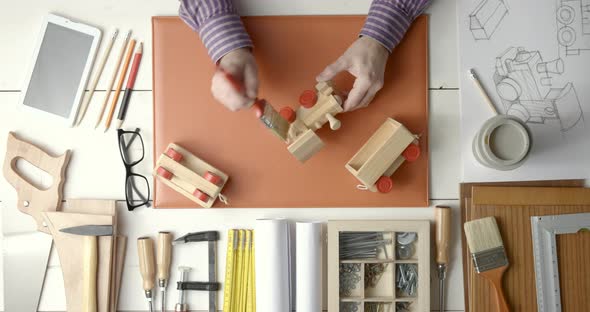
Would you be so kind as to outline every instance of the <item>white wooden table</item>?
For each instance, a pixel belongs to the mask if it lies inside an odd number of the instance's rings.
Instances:
[[[139,273],[135,240],[140,236],[149,235],[155,236],[158,231],[169,230],[179,234],[191,231],[218,230],[223,234],[219,246],[219,278],[223,282],[225,257],[225,234],[227,229],[252,227],[256,218],[265,217],[284,217],[299,220],[360,219],[433,219],[433,208],[332,209],[257,209],[167,210],[139,209],[131,214],[125,211],[123,186],[125,171],[120,159],[115,132],[94,131],[92,124],[96,117],[113,64],[108,63],[82,127],[73,129],[52,125],[40,119],[31,119],[17,108],[17,102],[44,14],[53,12],[95,25],[103,29],[103,37],[108,38],[115,27],[123,32],[132,28],[133,37],[145,42],[144,57],[125,128],[140,127],[144,137],[147,155],[137,170],[146,176],[150,176],[153,157],[151,153],[152,127],[151,15],[177,15],[178,1],[148,0],[94,0],[12,1],[0,0],[0,155],[4,155],[7,131],[16,131],[20,136],[37,143],[57,155],[70,148],[73,152],[67,175],[64,198],[113,199],[119,200],[121,232],[129,237],[129,242],[119,305],[121,311],[137,311],[146,309]],[[458,205],[458,185],[460,178],[459,133],[459,105],[456,22],[456,2],[452,0],[436,0],[427,11],[430,15],[430,191],[431,205],[450,204],[454,209],[452,260],[447,287],[447,311],[460,311],[464,310],[460,250],[460,227]],[[242,15],[273,15],[366,14],[370,0],[308,0],[292,1],[270,0],[239,0],[237,4]],[[65,297],[58,257],[52,252],[40,306],[41,311],[64,311]],[[16,210],[16,194],[4,179],[0,179],[0,204],[3,233],[32,227],[31,219]],[[173,261],[172,283],[177,279],[176,266],[182,264],[194,267],[193,279],[206,279],[205,247],[191,246],[191,248],[176,248]],[[205,295],[191,293],[188,299],[191,309],[205,310],[207,306]],[[432,279],[432,310],[438,308],[438,285],[434,273]],[[169,286],[168,308],[172,309],[177,297],[174,287]],[[32,176],[37,183],[50,183],[41,176]],[[9,280],[4,282],[0,290],[10,286]],[[0,310],[3,310],[3,296],[0,296]]]

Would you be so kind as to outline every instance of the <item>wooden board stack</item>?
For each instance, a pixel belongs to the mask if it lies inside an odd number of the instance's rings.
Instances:
[[[17,208],[22,212],[29,215],[37,222],[38,230],[51,235],[59,257],[66,294],[66,311],[83,311],[112,312],[116,310],[125,254],[126,237],[117,234],[117,217],[115,200],[67,200],[62,203],[65,173],[71,152],[67,151],[61,156],[55,158],[33,144],[18,139],[13,133],[9,133],[3,173],[8,182],[16,189],[18,197]],[[47,189],[38,188],[22,177],[15,163],[19,159],[24,159],[53,177],[53,184]],[[107,226],[112,230],[108,236],[83,236],[62,232],[63,229],[88,225],[97,226]],[[93,243],[89,247],[88,242]]]
[[[491,184],[491,186],[462,185],[462,222],[493,216],[497,220],[511,266],[504,276],[504,288],[510,307],[515,311],[537,311],[537,299],[535,293],[535,274],[531,224],[531,216],[538,216],[590,212],[590,189],[582,188],[584,182],[580,180],[564,181],[526,182],[515,184],[518,186],[505,186],[511,184]],[[590,271],[590,267],[586,265],[590,252],[590,233],[557,235],[557,251],[560,275],[561,295],[561,303],[563,311],[572,311],[590,305],[587,294],[590,287]],[[465,287],[466,311],[491,312],[496,311],[491,285],[474,271],[473,264],[464,242],[463,247],[463,256]]]

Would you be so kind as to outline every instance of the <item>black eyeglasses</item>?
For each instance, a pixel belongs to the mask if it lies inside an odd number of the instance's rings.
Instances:
[[[137,128],[133,131],[126,131],[119,129],[117,130],[120,153],[126,170],[125,192],[127,207],[129,211],[131,211],[140,206],[145,206],[149,207],[150,190],[148,181],[146,177],[132,172],[132,168],[143,160],[145,152],[143,140],[139,133],[140,129]]]

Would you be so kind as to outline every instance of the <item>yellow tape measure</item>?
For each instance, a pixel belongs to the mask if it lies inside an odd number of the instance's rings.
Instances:
[[[229,312],[233,311],[231,306],[232,300],[232,293],[234,276],[235,256],[235,252],[237,248],[237,240],[236,230],[228,230],[228,243],[226,257],[225,284],[224,282],[224,298],[223,311],[227,311]]]
[[[255,264],[254,257],[254,234],[252,230],[228,230],[228,237],[224,297],[223,311],[228,312],[256,312],[255,295],[255,286],[254,279],[255,275],[254,268]]]

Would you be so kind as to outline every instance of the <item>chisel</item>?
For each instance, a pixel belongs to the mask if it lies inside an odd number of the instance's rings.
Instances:
[[[139,264],[140,268],[140,272],[142,276],[143,282],[143,287],[148,303],[150,312],[153,312],[152,295],[152,291],[155,285],[155,272],[154,249],[154,244],[152,239],[147,237],[140,237],[137,241]]]
[[[435,206],[435,220],[436,242],[436,259],[439,282],[439,311],[444,312],[445,302],[445,294],[444,290],[447,269],[449,261],[449,256],[448,256],[450,236],[451,214],[451,209],[447,206]]]
[[[157,259],[158,273],[158,284],[161,294],[161,312],[165,312],[166,300],[166,288],[168,283],[171,258],[172,240],[173,238],[171,232],[159,232],[158,241]]]

